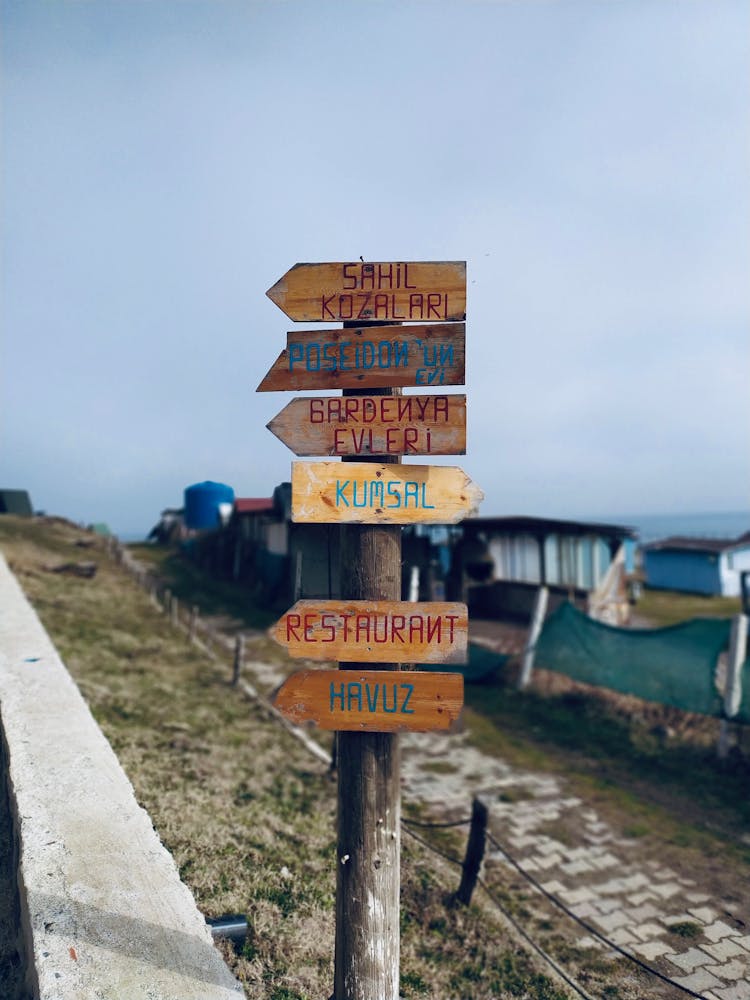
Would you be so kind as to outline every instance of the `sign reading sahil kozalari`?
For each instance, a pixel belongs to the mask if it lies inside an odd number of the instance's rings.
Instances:
[[[292,321],[315,322],[343,321],[440,322],[465,319],[466,307],[466,265],[464,261],[440,262],[359,262],[297,263],[266,294]]]

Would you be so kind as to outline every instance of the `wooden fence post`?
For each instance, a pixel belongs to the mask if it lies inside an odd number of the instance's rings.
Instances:
[[[179,605],[178,598],[174,595],[170,595],[169,611],[171,624],[176,627],[179,623]]]
[[[386,733],[338,732],[337,737],[338,816],[334,996],[335,1000],[399,1000],[400,921],[399,916],[400,876],[400,759],[398,735]],[[341,526],[341,597],[354,600],[401,600],[401,527],[393,525],[373,524],[347,524]],[[343,395],[401,395],[398,389],[343,390]],[[399,457],[368,459],[377,463],[401,464]],[[395,664],[369,664],[370,668],[399,669]],[[362,664],[340,663],[340,669],[360,669]],[[353,461],[369,460],[357,455]]]
[[[729,748],[729,722],[738,712],[742,694],[742,687],[741,668],[746,658],[747,648],[748,617],[743,614],[733,615],[731,630],[723,708],[724,716],[721,720],[717,752],[719,758],[724,759],[728,756]]]
[[[170,588],[166,588],[163,593],[163,598],[162,602],[164,611],[168,613],[171,607],[171,598],[172,596]]]
[[[241,669],[244,657],[244,635],[238,634],[236,638],[233,665],[232,686],[237,686],[239,682]]]
[[[197,605],[192,605],[191,607],[189,621],[189,641],[194,644],[196,640],[197,625],[199,609]]]
[[[472,806],[472,813],[470,830],[460,885],[453,899],[465,905],[469,905],[478,877],[485,850],[488,810],[485,804],[478,798],[474,798]]]
[[[549,594],[547,586],[540,586],[536,595],[529,632],[523,658],[522,666],[517,685],[519,690],[525,689],[530,681],[535,653],[536,646],[543,624],[547,607]]]

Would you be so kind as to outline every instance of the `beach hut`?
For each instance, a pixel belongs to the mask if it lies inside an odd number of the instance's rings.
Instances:
[[[741,572],[750,570],[750,531],[736,539],[700,538],[675,536],[653,542],[643,547],[643,564],[646,586],[656,589],[662,589],[713,596],[741,596]]]

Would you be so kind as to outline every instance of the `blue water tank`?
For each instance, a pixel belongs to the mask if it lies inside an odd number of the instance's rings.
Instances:
[[[205,481],[187,487],[184,491],[184,513],[185,523],[188,528],[200,530],[216,528],[219,524],[219,505],[225,503],[234,504],[234,490],[229,485],[210,481]]]

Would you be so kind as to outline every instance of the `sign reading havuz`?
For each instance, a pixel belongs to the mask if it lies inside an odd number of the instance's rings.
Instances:
[[[385,732],[446,730],[458,718],[463,702],[463,678],[461,674],[408,671],[369,670],[305,670],[294,673],[284,683],[275,697],[275,706],[293,723],[309,721],[325,730]]]

